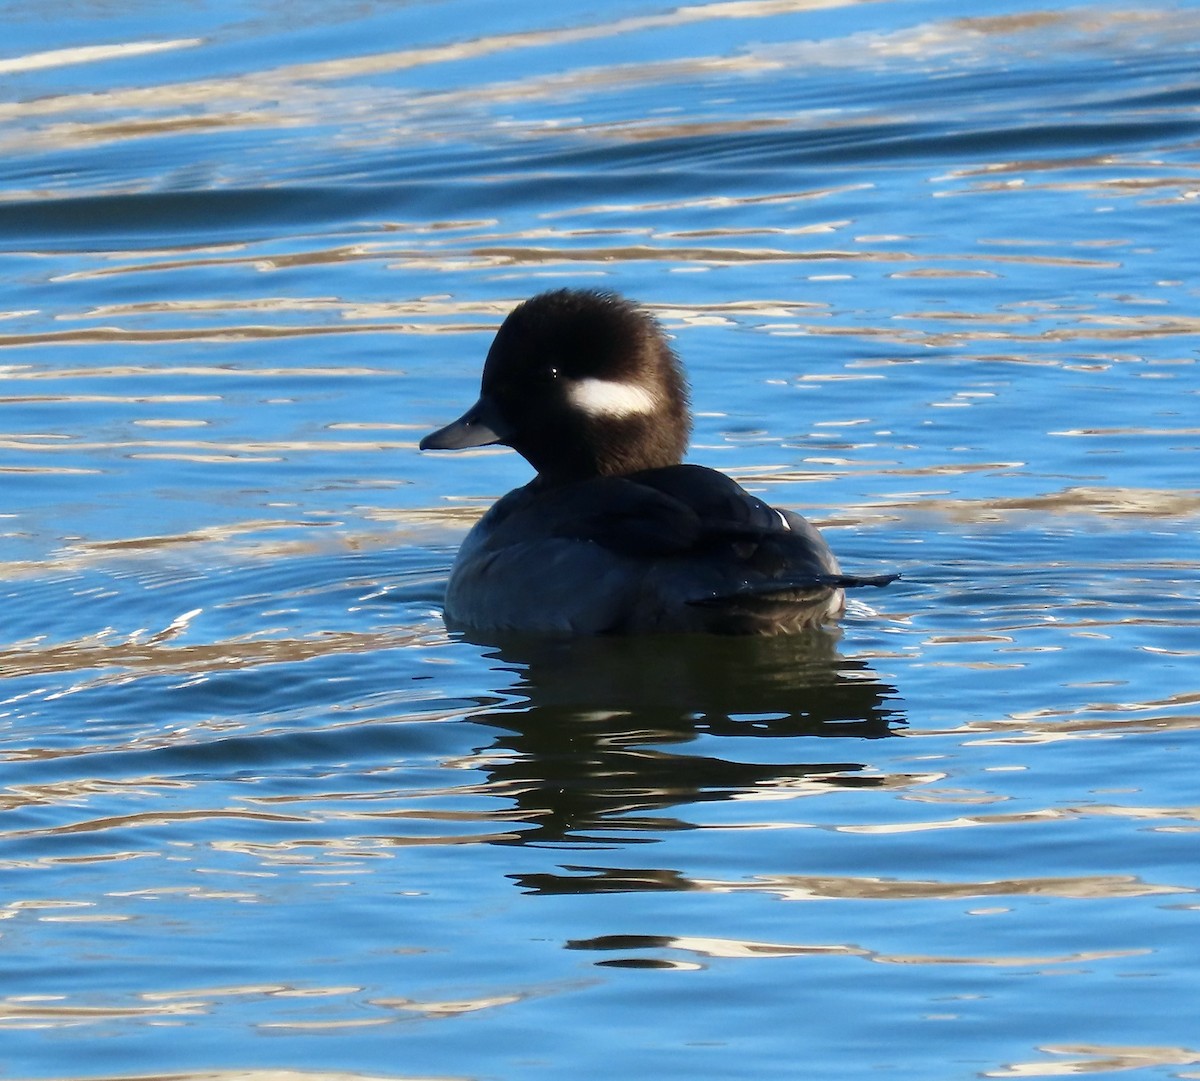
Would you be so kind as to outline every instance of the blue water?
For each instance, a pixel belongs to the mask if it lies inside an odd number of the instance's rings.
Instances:
[[[1197,797],[1200,390],[1200,5],[762,1],[676,6],[618,0],[554,7],[447,0],[415,4],[4,5],[0,54],[0,474],[0,777],[0,1074],[17,1079],[731,1078],[1200,1077]],[[611,287],[654,309],[688,366],[698,416],[692,456],[820,522],[847,568],[904,575],[854,604],[839,633],[768,641],[477,642],[445,631],[437,607],[456,545],[480,511],[530,473],[510,451],[422,456],[416,441],[471,403],[493,328],[516,301],[560,284]]]

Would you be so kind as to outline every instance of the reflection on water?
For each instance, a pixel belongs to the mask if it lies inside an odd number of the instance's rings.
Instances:
[[[500,728],[506,733],[484,752],[491,791],[513,801],[516,816],[538,828],[520,833],[521,843],[576,840],[595,843],[601,835],[639,833],[650,827],[647,813],[804,783],[858,787],[886,783],[863,763],[845,759],[851,745],[842,741],[789,743],[786,761],[763,763],[693,753],[688,746],[702,736],[776,740],[799,736],[876,737],[891,735],[904,720],[895,689],[880,680],[865,662],[839,657],[834,633],[817,630],[802,635],[728,641],[702,636],[661,636],[648,642],[629,638],[512,639],[484,653],[494,669],[517,674],[504,708],[474,714],[471,720]],[[682,819],[654,817],[654,829],[686,828]],[[720,738],[705,742],[718,752]]]
[[[569,638],[510,637],[474,643],[495,648],[483,654],[500,670],[511,670],[520,676],[513,689],[525,699],[513,704],[512,713],[553,712],[560,721],[592,715],[654,717],[651,729],[666,737],[697,729],[720,735],[848,735],[874,737],[888,734],[904,718],[895,704],[896,689],[880,681],[866,662],[838,655],[838,632],[821,628],[804,634],[727,642],[709,635],[667,635],[649,639],[601,637]]]

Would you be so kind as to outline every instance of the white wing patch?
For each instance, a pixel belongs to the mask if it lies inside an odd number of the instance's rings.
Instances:
[[[645,388],[632,383],[591,378],[585,378],[572,382],[567,392],[567,398],[573,406],[589,416],[617,418],[654,413],[659,407],[659,399],[655,394]]]

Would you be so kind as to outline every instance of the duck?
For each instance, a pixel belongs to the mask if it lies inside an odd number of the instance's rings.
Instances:
[[[846,575],[819,530],[797,512],[771,506],[716,469],[683,461],[693,426],[685,372],[660,323],[649,311],[613,292],[563,287],[518,303],[502,321],[484,361],[479,398],[460,418],[422,438],[418,449],[453,451],[499,444],[515,450],[537,473],[531,481],[503,496],[475,523],[461,544],[450,572],[442,611],[448,628],[468,631],[571,635],[698,634],[771,635],[795,633],[834,621],[844,612],[846,589],[888,586],[898,574]]]

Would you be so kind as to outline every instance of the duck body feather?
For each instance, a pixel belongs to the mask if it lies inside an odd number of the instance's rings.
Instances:
[[[484,630],[586,634],[676,632],[786,634],[836,617],[844,609],[844,587],[886,584],[896,576],[855,577],[843,575],[835,557],[817,530],[797,513],[772,508],[723,474],[702,466],[682,463],[619,476],[603,476],[557,486],[535,481],[502,497],[475,526],[461,546],[447,589],[446,616],[450,624]]]

